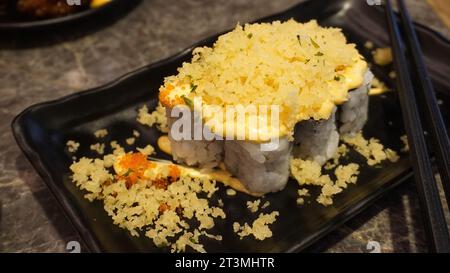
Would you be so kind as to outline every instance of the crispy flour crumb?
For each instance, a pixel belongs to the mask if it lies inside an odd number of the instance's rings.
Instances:
[[[389,89],[386,84],[382,81],[375,77],[374,77],[371,84],[371,88],[369,91],[369,95],[378,95],[383,93],[387,91],[389,91]]]
[[[374,62],[378,65],[383,66],[387,65],[391,63],[393,59],[392,56],[392,51],[390,47],[385,47],[387,48],[378,48],[374,51],[372,53]]]
[[[238,234],[242,238],[247,236],[252,235],[258,240],[263,240],[272,237],[273,234],[271,230],[268,225],[273,223],[276,221],[276,217],[280,215],[278,211],[274,211],[268,214],[261,213],[257,219],[253,222],[251,226],[247,223],[241,226],[238,222],[233,222],[233,228],[234,232]]]
[[[376,165],[387,159],[395,163],[398,159],[397,153],[390,149],[385,149],[378,139],[374,138],[367,140],[363,137],[362,133],[358,133],[354,135],[346,135],[342,136],[342,140],[346,143],[354,148],[359,153],[364,156],[367,160],[367,164],[371,166]]]
[[[395,79],[396,77],[396,72],[394,71],[390,71],[389,76],[391,79]]]
[[[141,107],[138,111],[137,121],[142,124],[150,127],[156,124],[157,128],[162,132],[166,133],[168,132],[168,128],[165,107],[158,103],[158,105],[155,110],[151,113],[149,113],[148,107],[145,105]]]
[[[103,155],[104,154],[105,144],[101,143],[96,143],[91,145],[90,144],[90,149],[96,152],[100,155]]]
[[[366,41],[364,45],[365,48],[368,49],[372,49],[374,46],[373,42],[369,41]]]
[[[295,159],[291,159],[290,164],[290,168],[291,174],[298,182],[302,186],[307,185],[311,185],[322,186],[326,184],[332,183],[331,178],[327,175],[322,175],[321,165],[316,162],[309,160]]]
[[[384,147],[378,139],[372,138],[369,140],[364,139],[361,132],[353,135],[346,135],[342,137],[344,143],[339,146],[331,161],[327,162],[323,167],[324,170],[330,171],[334,169],[335,181],[327,174],[322,174],[322,166],[314,161],[291,158],[290,165],[291,176],[296,179],[300,186],[304,186],[308,185],[321,187],[321,192],[316,201],[327,206],[333,203],[332,197],[347,188],[348,184],[356,184],[359,173],[359,165],[355,163],[351,163],[346,165],[339,165],[339,160],[348,154],[349,150],[348,145],[352,147],[359,153],[365,157],[368,165],[374,165],[378,164],[384,160],[388,160],[392,162],[398,161],[399,157],[395,151]],[[297,204],[301,205],[304,204],[304,198],[308,193],[305,188],[298,191]]]
[[[129,145],[133,145],[134,144],[136,139],[134,138],[136,137],[131,137],[126,139],[126,143]]]
[[[291,159],[290,165],[291,175],[296,179],[300,186],[311,185],[321,187],[321,194],[316,198],[317,202],[325,206],[333,204],[332,197],[342,191],[342,189],[346,188],[348,183],[356,183],[359,172],[359,167],[357,164],[353,163],[343,166],[341,165],[337,167],[335,171],[336,181],[333,181],[330,176],[326,174],[322,174],[322,168],[317,162],[308,160],[295,159]],[[304,204],[304,197],[309,195],[309,191],[303,188],[298,190],[299,197],[296,204],[300,205]]]
[[[149,144],[149,145],[145,146],[147,147],[141,148],[137,148],[138,151],[147,156],[152,155],[155,151],[155,150],[153,146]]]
[[[299,189],[298,191],[298,195],[301,196],[309,196],[309,190],[304,188],[305,189]]]
[[[67,141],[66,145],[68,149],[69,152],[71,153],[75,153],[78,149],[80,145],[81,144],[72,140],[68,140],[70,141]]]
[[[125,150],[120,145],[117,141],[111,141],[110,144],[111,149],[112,147],[113,153],[113,154],[117,156],[125,153]]]
[[[270,207],[270,203],[271,202],[268,201],[264,202],[264,203],[261,207],[261,209],[264,209],[268,207],[269,205]]]
[[[385,151],[386,155],[388,160],[392,162],[396,162],[398,161],[400,157],[398,156],[397,152],[394,151],[394,150],[387,148]]]
[[[216,240],[222,240],[222,236],[209,234],[205,231],[214,227],[214,219],[227,217],[221,208],[209,205],[209,200],[200,196],[204,194],[211,196],[217,189],[215,182],[203,177],[193,177],[182,168],[172,164],[165,164],[154,161],[147,161],[145,156],[138,153],[130,153],[119,156],[112,154],[103,156],[106,160],[82,158],[70,166],[73,182],[81,189],[87,192],[85,196],[89,201],[102,200],[106,211],[112,218],[114,223],[127,230],[134,236],[143,234],[152,239],[157,246],[169,246],[172,252],[180,252],[185,251],[187,246],[199,252],[206,252],[199,240],[201,236]],[[114,160],[114,171],[117,164],[128,171],[123,173],[119,169],[113,174],[108,170]],[[199,226],[191,228],[187,221],[197,220]],[[115,142],[115,149],[121,150]],[[145,166],[147,168],[145,172],[141,169]]]
[[[84,157],[78,161],[74,163],[70,166],[70,169],[73,173],[72,180],[80,189],[88,191],[84,197],[91,201],[102,198],[102,186],[113,179],[113,175],[109,173],[107,169],[105,168],[103,160],[97,159],[91,159]]]
[[[136,130],[133,130],[133,135],[134,137],[139,138],[140,137],[140,133]]]
[[[96,138],[103,138],[108,135],[108,131],[105,129],[100,129],[96,131],[95,130],[94,134]]]
[[[339,163],[339,159],[346,156],[349,150],[347,146],[343,143],[339,145],[332,159],[332,161],[328,161],[324,166],[325,171],[326,170],[330,170],[336,167]]]
[[[252,202],[250,201],[247,201],[247,207],[250,211],[254,213],[258,211],[259,210],[259,206],[261,201],[262,200],[258,199]]]
[[[408,152],[409,150],[409,145],[407,135],[402,135],[404,136],[400,136],[402,137],[400,138],[403,144],[403,147],[401,149],[402,152]]]
[[[354,163],[351,163],[347,165],[342,165],[338,166],[335,170],[336,181],[336,185],[342,188],[347,188],[347,184],[356,184],[359,173],[359,165],[358,165]]]
[[[233,189],[230,188],[226,190],[226,194],[230,196],[235,196],[236,195],[236,191]]]
[[[325,184],[322,188],[321,194],[319,196],[316,200],[317,200],[317,202],[325,206],[332,205],[333,203],[332,197],[337,194],[343,191],[342,190],[339,186],[331,183],[329,184]]]
[[[112,154],[108,154],[103,157],[104,166],[107,168],[108,168],[112,167],[117,157],[116,155]]]
[[[298,192],[299,198],[297,198],[296,203],[299,205],[303,205],[305,201],[303,197],[309,196],[310,195],[308,189],[299,189]]]

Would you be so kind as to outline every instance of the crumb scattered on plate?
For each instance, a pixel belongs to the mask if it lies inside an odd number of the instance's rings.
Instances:
[[[68,140],[70,141],[67,141],[66,145],[68,149],[69,152],[71,153],[75,153],[78,149],[80,145],[81,144],[77,142],[72,140]]]
[[[264,209],[268,207],[269,205],[270,207],[270,202],[269,201],[265,201],[263,205],[262,204],[261,209]]]
[[[149,113],[148,107],[145,105],[141,107],[138,111],[137,121],[142,124],[150,127],[154,125],[156,125],[158,129],[162,132],[167,133],[168,129],[165,106],[164,108],[159,102],[158,105],[155,110],[151,113]]]
[[[233,189],[229,188],[226,190],[226,194],[230,196],[235,196],[236,195],[236,191]]]
[[[400,138],[403,144],[403,147],[401,149],[402,152],[408,152],[409,150],[409,145],[407,135],[402,135]]]
[[[126,139],[126,143],[129,145],[133,145],[135,142],[136,138],[135,137],[131,137]]]
[[[341,177],[335,181],[331,179],[330,175],[322,173],[322,167],[317,162],[309,160],[292,159],[290,163],[291,174],[302,187],[308,185],[317,186],[321,187],[321,192],[316,201],[321,204],[327,206],[333,204],[332,197],[341,192],[343,188],[346,188],[346,183],[352,183],[356,182],[356,175],[358,174],[358,170],[353,168],[344,167],[341,172],[342,172]],[[298,192],[300,197],[297,200],[297,204],[301,205],[305,202],[303,197],[307,194],[303,189]],[[346,178],[352,179],[348,182]]]
[[[378,139],[374,138],[367,140],[363,137],[362,132],[354,135],[346,135],[342,137],[343,141],[354,148],[359,153],[364,156],[367,160],[367,165],[372,166],[378,164],[383,161],[387,159],[392,162],[396,162],[399,158],[396,152],[388,148],[385,149]]]
[[[95,130],[94,134],[96,138],[103,138],[108,135],[108,133],[107,129],[100,129],[96,131]]]
[[[394,71],[390,71],[390,72],[388,76],[392,79],[396,79],[396,72]]]
[[[253,201],[247,201],[247,207],[251,212],[255,213],[259,210],[259,206],[261,202],[261,200],[259,199],[256,200],[252,202]]]
[[[372,83],[371,87],[369,91],[369,95],[373,96],[374,95],[379,95],[385,92],[389,91],[389,89],[385,83],[378,79],[379,78],[374,77],[372,81]]]
[[[96,152],[100,155],[103,155],[104,154],[105,144],[103,143],[96,143],[91,145],[90,144],[90,149]]]
[[[273,233],[269,227],[269,224],[275,223],[277,215],[279,217],[279,211],[274,211],[269,214],[260,213],[257,219],[253,222],[251,226],[247,223],[244,223],[244,225],[240,225],[237,221],[233,223],[233,228],[234,232],[238,234],[241,239],[247,236],[253,235],[257,240],[263,240],[272,237]]]
[[[365,48],[368,49],[372,49],[374,46],[373,42],[369,41],[366,41],[364,45]]]
[[[393,59],[392,56],[392,51],[390,47],[386,47],[384,48],[379,48],[375,49],[372,53],[374,62],[378,65],[383,66],[387,65],[391,63]]]
[[[220,241],[222,236],[209,234],[205,231],[214,227],[214,218],[226,218],[224,211],[219,207],[210,205],[209,198],[217,189],[215,182],[209,179],[195,176],[173,164],[166,164],[147,160],[146,156],[140,153],[121,153],[108,155],[114,158],[114,170],[110,169],[110,164],[100,159],[82,158],[70,166],[73,182],[81,189],[87,192],[85,196],[89,201],[98,200],[103,201],[105,209],[112,218],[114,223],[127,230],[134,236],[142,234],[152,239],[157,246],[170,246],[171,252],[183,252],[188,246],[199,252],[206,252],[199,239],[203,236]],[[194,227],[187,223],[194,219],[198,224]],[[199,197],[203,194],[207,194],[207,198]]]
[[[143,148],[137,148],[138,151],[147,156],[152,155],[155,151],[154,147],[153,146],[149,144],[150,145],[148,145]]]
[[[300,189],[299,188],[298,193],[299,199],[298,197],[296,201],[298,205],[303,205],[305,201],[303,197],[309,196],[309,192],[308,189],[307,189],[303,188],[305,189]]]

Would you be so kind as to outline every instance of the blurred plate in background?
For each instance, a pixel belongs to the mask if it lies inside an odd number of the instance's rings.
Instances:
[[[0,31],[16,32],[23,31],[35,31],[59,29],[64,27],[73,26],[89,21],[90,22],[97,22],[104,19],[118,16],[128,12],[133,7],[141,0],[113,0],[97,8],[86,8],[64,16],[52,18],[42,19],[33,18],[20,13],[16,10],[16,0],[1,0],[0,7]]]

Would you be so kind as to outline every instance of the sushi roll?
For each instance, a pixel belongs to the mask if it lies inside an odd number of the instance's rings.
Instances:
[[[289,162],[292,145],[286,138],[281,138],[277,149],[272,151],[261,151],[260,143],[254,143],[247,141],[225,141],[225,153],[224,162],[227,170],[243,182],[246,187],[250,192],[257,193],[263,193],[276,192],[284,188],[289,178]]]
[[[195,117],[193,109],[185,109],[178,112],[189,113],[191,121],[190,123],[191,127],[189,136],[185,139],[178,139],[182,132],[178,132],[175,130],[169,130],[168,134],[170,142],[173,159],[178,162],[191,166],[198,167],[204,169],[211,169],[218,166],[223,160],[223,141],[219,139],[215,139],[210,141],[201,139],[199,140],[195,140],[194,131]],[[178,120],[183,118],[183,116],[178,118],[172,117],[172,112],[173,108],[167,107],[166,110],[166,115],[168,122],[168,126],[172,129],[173,124]],[[172,135],[175,133],[181,133],[176,136]],[[202,125],[202,129],[206,128]]]
[[[223,141],[218,140],[214,141],[198,140],[186,140],[174,141],[171,137],[169,132],[169,139],[171,143],[171,148],[173,159],[179,163],[183,163],[190,166],[198,167],[204,169],[211,169],[218,166],[222,162],[223,154]]]
[[[353,134],[358,132],[362,130],[368,118],[369,95],[369,91],[371,87],[371,83],[374,77],[369,69],[365,74],[363,84],[359,87],[353,90],[349,90],[349,96],[348,100],[340,106],[339,117],[339,124],[340,122],[339,132],[342,134]]]
[[[297,158],[313,160],[322,165],[328,160],[333,157],[337,149],[339,141],[339,135],[337,131],[336,120],[335,118],[336,108],[329,119],[325,120],[316,121],[312,119],[298,123],[296,126],[294,134],[294,139],[295,147],[292,155]]]
[[[365,61],[357,51],[354,44],[348,43],[339,28],[321,28],[315,20],[302,24],[293,20],[238,26],[232,31],[219,37],[212,47],[194,48],[192,61],[183,63],[176,75],[166,77],[159,94],[160,103],[166,107],[173,158],[179,162],[201,168],[212,168],[224,165],[229,173],[240,180],[250,192],[261,194],[279,191],[285,187],[289,177],[289,162],[291,157],[313,160],[322,165],[333,156],[338,146],[339,134],[353,133],[361,129],[367,120],[368,97],[367,93],[372,76]],[[183,106],[190,113],[204,113],[207,106],[214,106],[218,115],[199,115],[203,124],[199,130],[207,131],[216,138],[195,139],[192,132],[188,134],[191,138],[180,139],[177,135],[179,117],[170,113],[178,106]],[[243,120],[227,114],[228,109],[244,109],[248,106],[255,106],[258,110]],[[278,122],[264,124],[264,112],[259,107],[276,106]],[[261,149],[271,139],[279,140],[273,149]],[[230,134],[222,128],[242,128],[246,133],[234,131]],[[200,97],[202,104],[192,103]],[[195,127],[187,126],[191,130],[196,131]],[[256,136],[248,132],[257,132]]]

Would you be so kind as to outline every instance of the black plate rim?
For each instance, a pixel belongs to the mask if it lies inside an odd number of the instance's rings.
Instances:
[[[127,4],[128,0],[114,0],[108,3],[107,3],[100,7],[96,8],[90,8],[87,10],[82,11],[60,17],[40,20],[25,21],[17,22],[0,23],[0,30],[25,30],[43,28],[51,26],[55,26],[64,24],[70,22],[76,21],[85,18],[95,16],[119,7],[124,4]]]
[[[21,120],[29,113],[46,107],[55,104],[63,103],[67,101],[103,91],[124,81],[143,71],[156,68],[167,64],[174,60],[189,54],[193,49],[199,45],[207,42],[217,36],[228,31],[227,30],[200,40],[194,43],[173,55],[127,73],[110,82],[103,85],[86,90],[77,92],[60,98],[31,105],[18,114],[11,122],[11,127],[14,138],[21,150],[43,180],[56,200],[63,209],[62,210],[67,219],[71,222],[79,236],[84,242],[88,252],[101,252],[101,248],[96,240],[78,219],[71,205],[64,202],[64,197],[61,191],[59,191],[51,181],[51,175],[45,167],[38,153],[34,151],[26,140],[21,125]],[[331,230],[330,226],[340,226],[361,212],[366,208],[377,201],[385,193],[399,185],[413,175],[411,168],[395,178],[396,182],[383,187],[379,188],[368,198],[362,201],[356,206],[350,208],[345,211],[345,217],[324,227],[320,234],[309,239],[307,244],[302,246],[296,245],[287,250],[287,252],[296,252],[301,248],[309,247],[320,239],[328,234]],[[437,38],[443,43],[450,47],[450,40],[446,39],[442,34],[424,25],[418,23],[414,23],[417,28],[429,33]],[[303,4],[303,2],[282,11],[253,21],[264,21],[281,15]]]

